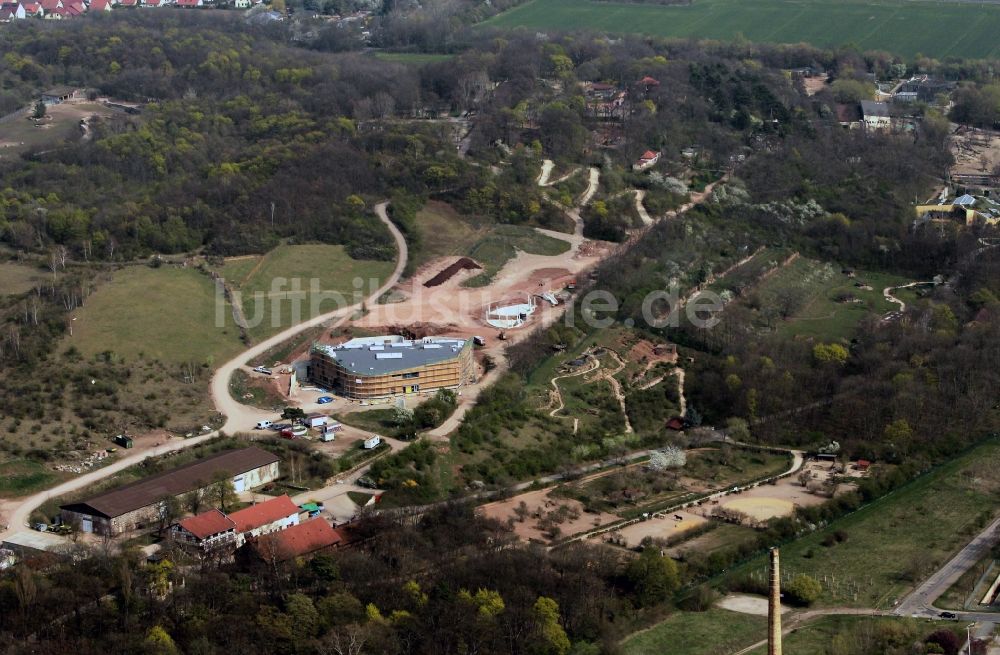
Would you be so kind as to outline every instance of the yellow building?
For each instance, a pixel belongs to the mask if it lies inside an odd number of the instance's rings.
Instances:
[[[408,340],[396,335],[356,339],[337,346],[314,344],[311,350],[309,377],[315,384],[351,399],[372,399],[434,391],[445,388],[454,389],[474,381],[474,367],[471,341],[453,338],[430,337],[418,340]]]

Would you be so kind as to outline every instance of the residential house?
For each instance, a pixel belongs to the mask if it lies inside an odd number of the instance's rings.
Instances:
[[[247,9],[251,7],[251,0],[233,0],[233,7],[237,9]]]
[[[643,171],[656,165],[660,159],[661,153],[648,150],[644,152],[633,166],[633,171]]]
[[[90,2],[89,11],[94,12],[110,12],[112,9],[112,4],[111,0],[91,0]]]
[[[886,131],[890,129],[891,125],[891,119],[887,103],[863,100],[860,103],[863,124],[866,129],[872,131]]]
[[[216,508],[207,512],[183,519],[171,527],[170,535],[175,542],[193,546],[204,551],[210,551],[225,547],[235,548],[239,536],[236,530],[236,523]]]
[[[18,9],[22,10],[25,18],[38,17],[44,17],[44,11],[39,3],[35,2],[21,2]]]
[[[176,0],[175,5],[180,8],[195,8],[203,6],[203,0]]]
[[[674,416],[666,422],[666,429],[674,431],[680,431],[684,429],[684,422],[682,418],[678,416]]]

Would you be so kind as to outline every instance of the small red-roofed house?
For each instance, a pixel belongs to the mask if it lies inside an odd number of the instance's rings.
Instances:
[[[643,171],[655,165],[660,160],[660,153],[649,150],[646,150],[633,166],[633,171]]]
[[[176,0],[175,5],[181,8],[195,8],[203,6],[202,0]]]
[[[175,542],[191,545],[206,551],[226,546],[236,547],[237,538],[236,525],[231,519],[216,508],[207,512],[183,519],[171,527],[171,536]]]
[[[112,9],[112,5],[110,0],[90,0],[89,10],[95,12],[110,12]]]
[[[343,539],[324,518],[314,518],[281,531],[263,535],[248,542],[256,555],[265,561],[285,561],[310,554],[339,545]]]
[[[42,8],[40,3],[34,2],[22,2],[18,5],[23,12],[26,18],[40,16],[44,16],[44,11]]]
[[[660,82],[656,79],[650,76],[645,76],[640,80],[640,84],[648,90],[651,88],[660,86]]]
[[[684,427],[684,423],[681,417],[676,416],[669,419],[666,423],[666,429],[674,431],[681,431]]]

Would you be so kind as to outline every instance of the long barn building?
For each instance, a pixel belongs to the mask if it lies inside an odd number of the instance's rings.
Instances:
[[[442,389],[456,389],[473,381],[475,375],[471,341],[453,338],[428,337],[420,340],[407,340],[400,336],[386,336],[355,339],[337,346],[314,344],[311,350],[309,377],[314,383],[352,399],[371,399],[427,392]]]
[[[159,521],[162,503],[165,497],[178,497],[193,491],[206,488],[223,476],[230,478],[235,489],[239,493],[276,480],[279,476],[279,457],[255,446],[221,453],[205,459],[151,476],[78,502],[61,506],[61,517],[64,524],[75,525],[83,532],[114,535],[151,525]]]

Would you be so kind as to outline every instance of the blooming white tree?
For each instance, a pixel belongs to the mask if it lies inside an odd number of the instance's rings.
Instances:
[[[649,464],[650,469],[657,472],[661,472],[671,468],[682,468],[686,463],[686,452],[681,448],[674,446],[667,446],[666,448],[653,452],[650,457]]]

